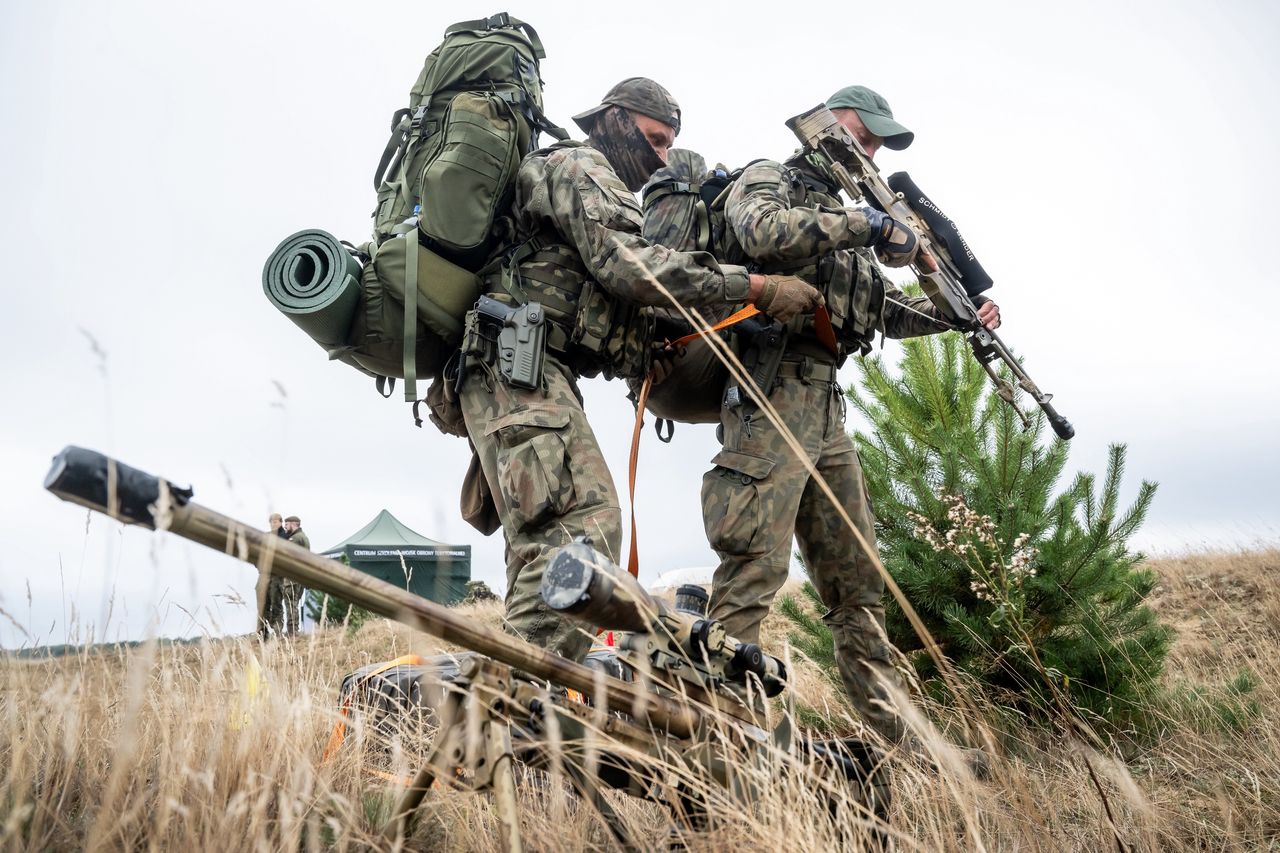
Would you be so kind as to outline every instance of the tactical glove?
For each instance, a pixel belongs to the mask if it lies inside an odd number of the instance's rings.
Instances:
[[[869,209],[866,212],[874,236],[870,244],[875,249],[882,263],[891,268],[908,266],[914,259],[918,248],[918,241],[913,231],[904,224],[877,210]]]
[[[800,314],[811,313],[822,303],[822,297],[816,289],[798,277],[790,275],[766,276],[764,285],[759,296],[754,303],[757,308],[784,324]]]

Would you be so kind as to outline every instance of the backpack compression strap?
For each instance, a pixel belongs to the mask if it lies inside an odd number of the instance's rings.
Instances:
[[[404,377],[404,389],[406,402],[416,402],[417,330],[418,265],[420,246],[416,227],[412,233],[406,235],[402,238],[409,241],[406,247],[406,274],[404,302],[403,355],[402,370]]]
[[[535,29],[529,24],[504,12],[482,19],[478,19],[456,23],[448,27],[445,32],[445,37],[456,32],[472,30],[481,30],[486,31],[503,28],[510,28],[522,30],[534,52],[535,57],[540,60],[546,58],[544,47]]]
[[[446,29],[445,36],[462,31],[489,31],[506,28],[519,30],[527,40],[537,60],[546,59],[545,49],[535,28],[529,24],[504,12],[486,18],[460,22],[452,25]],[[569,139],[569,134],[564,128],[553,124],[536,104],[527,99],[522,108],[534,129],[545,133],[560,141]]]

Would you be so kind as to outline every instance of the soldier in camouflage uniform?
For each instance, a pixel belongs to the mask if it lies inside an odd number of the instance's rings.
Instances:
[[[835,180],[816,162],[801,152],[784,163],[759,161],[746,168],[732,188],[725,204],[729,246],[725,258],[755,265],[764,272],[794,274],[814,284],[824,296],[838,344],[834,353],[819,340],[812,316],[801,316],[788,323],[785,350],[768,398],[869,545],[875,547],[874,521],[859,461],[844,422],[844,400],[836,371],[850,353],[866,354],[876,333],[896,339],[935,333],[947,328],[927,297],[909,298],[888,281],[870,256],[873,247],[888,266],[905,266],[915,256],[915,239],[906,228],[878,211],[843,207]],[[704,478],[702,494],[707,536],[720,557],[708,614],[724,623],[729,634],[747,642],[758,642],[760,625],[789,570],[793,534],[812,580],[828,609],[823,619],[832,630],[840,675],[852,703],[868,723],[894,742],[905,733],[898,717],[875,700],[887,698],[878,681],[898,683],[883,634],[882,579],[873,562],[779,433],[748,401],[722,411],[723,448]],[[899,150],[910,144],[913,134],[894,120],[885,99],[863,87],[847,87],[826,102],[872,157],[881,144]],[[983,320],[992,328],[999,323],[998,309],[989,302],[980,309]]]
[[[268,578],[259,618],[258,633],[264,642],[272,636],[281,636],[284,632],[284,611],[283,607],[286,579],[272,573]],[[269,515],[269,531],[284,539],[289,538],[282,517],[278,512]]]
[[[472,312],[466,319],[459,391],[461,414],[493,497],[507,544],[506,626],[530,641],[575,660],[589,649],[589,637],[545,606],[538,592],[550,552],[582,535],[615,560],[621,555],[621,514],[617,492],[585,413],[577,383],[579,376],[637,376],[649,369],[647,319],[642,307],[669,305],[668,297],[651,283],[656,278],[676,300],[697,307],[749,301],[789,316],[815,308],[820,298],[812,287],[796,278],[753,275],[741,266],[720,265],[709,253],[682,254],[643,240],[640,210],[633,194],[663,162],[681,123],[679,107],[664,88],[646,78],[631,78],[615,86],[600,105],[574,118],[590,138],[588,143],[559,143],[525,157],[517,174],[513,216],[519,241],[503,258],[502,272],[485,280],[487,294],[506,303],[539,302],[548,321],[547,350],[539,388],[516,387],[499,374],[491,330]]]
[[[285,579],[284,584],[283,606],[285,615],[284,634],[295,635],[299,633],[301,607],[305,594],[305,589],[300,583]],[[290,515],[285,521],[286,538],[292,543],[311,551],[311,545],[308,535],[302,530],[299,516]]]

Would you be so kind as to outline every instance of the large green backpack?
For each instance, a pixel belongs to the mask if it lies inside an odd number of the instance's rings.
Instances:
[[[264,266],[264,290],[271,301],[335,358],[377,378],[379,390],[403,377],[406,401],[417,400],[416,378],[437,373],[461,338],[463,316],[480,295],[479,270],[512,233],[511,208],[515,174],[522,157],[537,147],[539,131],[565,138],[567,134],[544,117],[538,61],[546,55],[534,29],[503,12],[490,18],[453,24],[430,56],[410,91],[409,107],[394,113],[391,136],[373,178],[378,195],[372,241],[356,248],[320,231],[300,232],[283,241]]]
[[[731,173],[721,166],[709,170],[701,155],[686,149],[671,149],[668,153],[668,165],[658,170],[642,190],[644,219],[642,233],[646,240],[682,252],[709,252],[724,261],[726,219],[723,212],[728,189],[741,171]],[[667,378],[652,387],[647,396],[646,408],[657,417],[660,437],[663,421],[690,423],[714,423],[719,421],[721,400],[728,372],[711,346],[699,339],[689,343],[683,357],[673,361]],[[652,311],[672,329],[688,326],[683,314],[673,308],[659,307]],[[717,323],[739,306],[724,305],[700,311],[707,323]],[[642,379],[628,379],[633,398],[638,399]],[[728,332],[721,332],[722,339],[728,339]]]
[[[485,19],[458,23],[447,28],[444,40],[428,57],[410,92],[409,107],[397,111],[392,117],[392,133],[373,177],[378,200],[374,215],[374,242],[380,245],[406,220],[416,216],[424,244],[453,262],[475,271],[509,233],[504,214],[509,208],[516,168],[523,156],[536,148],[538,132],[545,131],[559,139],[568,138],[564,130],[553,125],[544,117],[539,62],[546,54],[534,28],[503,13]]]

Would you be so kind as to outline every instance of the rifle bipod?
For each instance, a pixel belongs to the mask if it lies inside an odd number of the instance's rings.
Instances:
[[[514,853],[522,851],[515,786],[514,765],[517,759],[512,740],[513,717],[527,725],[519,730],[521,744],[521,763],[530,766],[550,765],[545,745],[532,743],[537,717],[558,712],[557,722],[567,723],[573,734],[580,733],[572,718],[582,714],[560,706],[550,710],[536,695],[541,692],[534,685],[514,679],[510,667],[480,656],[462,659],[459,676],[451,682],[439,712],[440,724],[426,762],[402,796],[382,833],[390,841],[408,839],[425,795],[435,782],[475,792],[492,791],[502,834],[502,849]],[[593,807],[618,843],[626,850],[640,849],[603,793],[582,768],[569,761],[557,762],[576,793]]]

